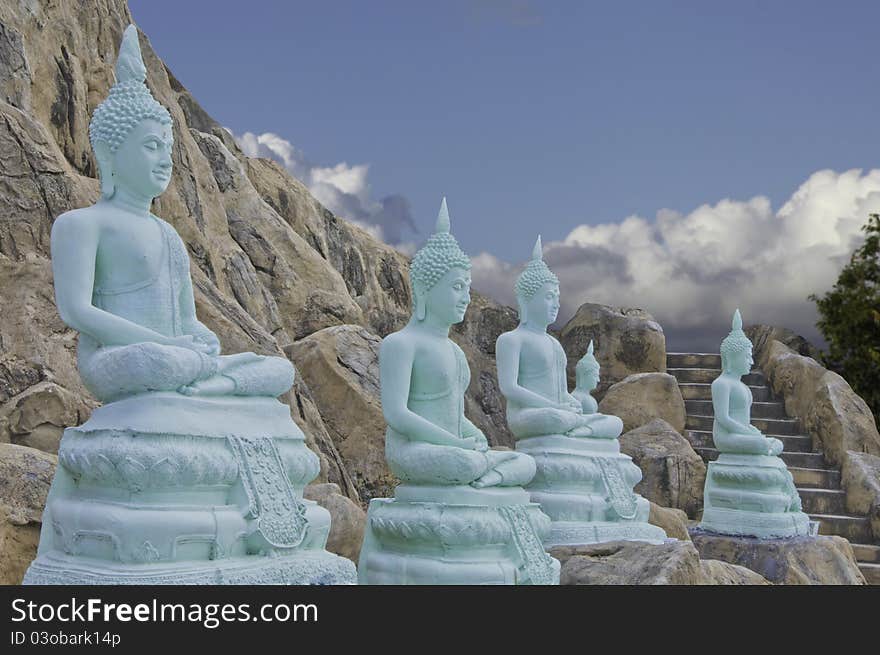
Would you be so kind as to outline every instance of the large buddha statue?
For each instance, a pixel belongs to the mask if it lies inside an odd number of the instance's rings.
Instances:
[[[809,518],[801,510],[801,501],[791,475],[779,454],[783,445],[780,440],[766,437],[750,423],[752,396],[749,387],[741,381],[742,376],[749,373],[753,364],[751,343],[743,331],[741,313],[737,309],[733,316],[731,333],[721,343],[722,374],[710,385],[714,413],[713,440],[719,455],[716,461],[709,463],[704,491],[704,510],[699,529],[718,533],[772,538],[809,534]]]
[[[508,426],[517,440],[516,450],[534,456],[538,471],[528,487],[532,500],[539,503],[553,521],[547,546],[584,544],[621,539],[632,539],[658,542],[666,538],[663,530],[647,523],[650,503],[633,492],[633,488],[642,478],[641,472],[628,456],[620,452],[618,439],[624,425],[619,417],[598,413],[595,401],[588,393],[598,384],[599,365],[592,354],[592,342],[587,356],[578,365],[578,378],[594,378],[572,394],[568,392],[566,372],[567,359],[561,344],[546,330],[556,319],[560,304],[559,280],[543,260],[541,241],[538,236],[531,259],[517,280],[515,288],[520,314],[519,326],[497,338],[496,347],[499,386],[507,401]]]
[[[329,512],[302,498],[302,488],[318,474],[318,457],[305,446],[303,435],[276,397],[290,390],[295,370],[286,358],[244,353],[221,356],[219,338],[197,319],[186,247],[172,226],[150,213],[152,200],[166,189],[171,177],[173,136],[171,115],[149,92],[135,26],[125,29],[116,70],[117,80],[106,100],[94,111],[89,132],[101,179],[101,197],[95,205],[66,212],[52,225],[51,246],[56,302],[62,320],[79,333],[78,368],[85,385],[103,404],[84,425],[66,429],[59,450],[59,464],[46,506],[38,556],[26,574],[26,583],[47,584],[282,583],[353,582],[355,573],[352,563],[323,550],[329,528]]]
[[[370,504],[365,538],[359,561],[359,581],[366,584],[558,584],[559,564],[543,552],[541,537],[550,523],[522,488],[536,474],[533,458],[517,452],[491,450],[483,433],[464,415],[464,395],[471,378],[464,352],[447,336],[452,325],[462,321],[470,301],[471,263],[451,234],[445,198],[438,217],[436,231],[413,259],[410,270],[413,293],[413,314],[405,328],[384,338],[380,350],[380,378],[383,413],[387,422],[386,455],[390,469],[401,481],[393,499],[373,499]]]

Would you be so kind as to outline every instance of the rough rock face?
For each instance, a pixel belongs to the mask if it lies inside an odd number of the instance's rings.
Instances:
[[[343,464],[352,477],[358,496],[365,502],[374,497],[390,496],[397,481],[388,468],[384,454],[385,424],[381,409],[378,355],[381,339],[360,326],[345,325],[321,330],[295,343],[288,351],[301,375],[309,386],[328,431],[342,459]]]
[[[786,328],[782,327],[757,324],[745,327],[744,331],[753,344],[755,361],[760,361],[763,353],[774,340],[782,343],[801,355],[819,360],[820,351],[805,338]]]
[[[767,584],[766,580],[750,571],[743,571],[741,567],[715,563],[709,564],[702,562],[693,544],[687,541],[672,541],[658,545],[619,541],[587,546],[555,547],[549,552],[562,563],[560,584],[567,585],[695,585],[718,584]]]
[[[651,500],[650,504],[649,523],[662,528],[668,537],[686,541],[690,541],[690,536],[688,530],[688,517],[683,510],[661,506]]]
[[[26,447],[13,444],[0,444],[0,584],[20,584],[26,568],[36,555],[43,509],[57,463],[57,456]]]
[[[680,509],[693,518],[702,509],[703,491],[706,475],[706,465],[687,440],[662,419],[656,419],[647,424],[623,434],[620,438],[621,450],[632,457],[635,464],[642,470],[643,478],[635,488],[637,493],[662,506]]]
[[[786,539],[763,539],[717,535],[691,529],[691,537],[702,558],[722,561],[745,567],[759,574],[774,584],[791,584],[860,585],[865,584],[865,580],[856,563],[851,546],[847,540],[839,536],[797,537]]]
[[[844,463],[847,451],[863,452],[880,456],[880,438],[872,412],[866,404],[840,375],[826,369],[813,359],[799,355],[779,341],[772,341],[761,353],[758,363],[767,376],[775,393],[784,395],[787,415],[798,417],[810,435],[821,444],[826,458],[831,463],[839,466]]]
[[[599,404],[598,412],[615,415],[622,419],[625,431],[631,430],[658,418],[662,419],[679,432],[684,431],[686,416],[685,404],[678,383],[674,377],[665,373],[637,373],[629,376],[609,388]]]
[[[643,372],[666,372],[666,355],[665,338],[661,326],[645,310],[634,308],[616,308],[599,304],[587,303],[582,305],[560,332],[560,340],[567,355],[569,386],[573,388],[575,381],[575,366],[586,350],[591,339],[594,343],[594,353],[602,368],[600,382],[595,394],[600,399],[608,388],[631,374]]]
[[[846,506],[848,513],[867,516],[870,520],[872,533],[875,540],[880,542],[880,457],[873,455],[848,451],[842,468],[842,484],[846,491]]]
[[[366,514],[361,507],[349,498],[342,494],[338,485],[332,483],[311,484],[304,489],[304,497],[315,501],[331,513],[331,528],[327,544],[327,550],[347,558],[357,563],[363,538],[366,521]]]

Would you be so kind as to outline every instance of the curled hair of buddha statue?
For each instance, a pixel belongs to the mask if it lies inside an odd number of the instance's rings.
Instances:
[[[597,371],[600,369],[600,365],[594,354],[594,344],[592,340],[589,343],[586,353],[578,362],[576,366],[576,374],[585,374],[591,372]]]
[[[730,332],[721,343],[720,352],[722,360],[722,368],[726,370],[731,357],[752,350],[752,344],[742,329],[742,317],[738,308],[733,315],[732,324],[732,328]]]
[[[143,120],[152,119],[164,125],[171,125],[172,119],[167,109],[155,100],[145,83],[146,71],[139,44],[137,28],[130,24],[124,32],[115,69],[116,82],[111,88],[108,96],[94,111],[89,127],[89,138],[98,162],[102,197],[111,198],[115,191],[112,166],[110,159],[132,130]]]
[[[515,291],[519,306],[520,322],[524,322],[526,318],[526,310],[525,303],[529,301],[545,283],[559,284],[559,279],[549,268],[543,260],[541,236],[539,234],[533,248],[532,257],[525,268],[518,277],[515,284]]]
[[[410,266],[410,279],[413,290],[413,310],[418,321],[424,320],[426,311],[424,297],[445,274],[453,268],[471,269],[471,260],[461,249],[458,243],[450,231],[450,220],[445,196],[442,200],[436,224],[435,232],[415,255]]]

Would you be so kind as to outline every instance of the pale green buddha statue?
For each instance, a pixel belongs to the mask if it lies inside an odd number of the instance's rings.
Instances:
[[[753,394],[740,378],[750,372],[753,363],[751,343],[743,331],[741,313],[737,309],[733,316],[731,333],[721,343],[722,373],[711,385],[714,415],[713,438],[715,446],[720,453],[716,461],[709,463],[704,490],[704,510],[699,529],[717,533],[768,538],[789,537],[809,534],[809,519],[801,510],[801,502],[791,474],[779,455],[783,445],[780,440],[766,437],[749,422]]]
[[[302,497],[303,487],[319,473],[318,457],[309,450],[287,407],[275,398],[291,389],[295,372],[288,359],[247,353],[221,356],[219,338],[197,319],[187,250],[174,228],[150,212],[152,200],[166,190],[172,175],[173,124],[170,114],[149,92],[135,26],[125,29],[116,69],[117,81],[93,115],[89,132],[101,179],[101,197],[95,205],[65,213],[52,226],[51,245],[56,303],[63,322],[79,332],[78,368],[85,385],[105,405],[95,410],[86,424],[66,429],[59,450],[59,464],[47,502],[38,554],[24,580],[36,584],[198,584],[354,582],[353,564],[323,550],[330,527],[329,512]]]
[[[390,469],[402,482],[392,499],[372,499],[369,509],[366,535],[359,562],[359,580],[367,584],[558,584],[558,563],[544,553],[541,538],[550,523],[521,487],[535,476],[535,460],[519,452],[491,450],[484,435],[464,414],[464,398],[471,376],[464,353],[448,336],[451,326],[462,321],[470,301],[471,264],[451,233],[446,201],[442,200],[435,233],[413,258],[410,273],[413,292],[413,314],[405,328],[384,338],[380,350],[380,378],[383,413],[387,423],[386,456]]]
[[[578,387],[569,394],[566,375],[567,359],[561,344],[546,330],[556,319],[560,305],[559,280],[543,260],[541,241],[539,236],[531,258],[515,285],[521,321],[515,329],[499,336],[496,343],[496,357],[500,390],[506,399],[508,427],[517,439],[516,451],[531,454],[536,459],[537,473],[527,488],[553,522],[546,542],[548,546],[585,544],[618,539],[631,539],[658,542],[666,538],[663,530],[647,523],[649,502],[632,491],[643,475],[630,457],[620,452],[618,440],[624,425],[619,417],[599,413],[590,392],[598,384],[599,366],[590,343],[587,354],[577,366]]]

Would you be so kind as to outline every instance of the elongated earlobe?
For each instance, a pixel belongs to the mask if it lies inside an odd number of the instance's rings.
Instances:
[[[106,143],[98,142],[95,146],[96,157],[97,161],[100,181],[101,198],[108,199],[112,198],[115,193],[115,183],[113,169],[111,162],[112,158]]]
[[[415,313],[417,321],[424,321],[426,316],[426,305],[425,300],[422,296],[418,295],[416,297],[416,309]]]
[[[524,324],[527,320],[527,309],[525,303],[518,299],[519,316],[519,320],[520,324]]]

